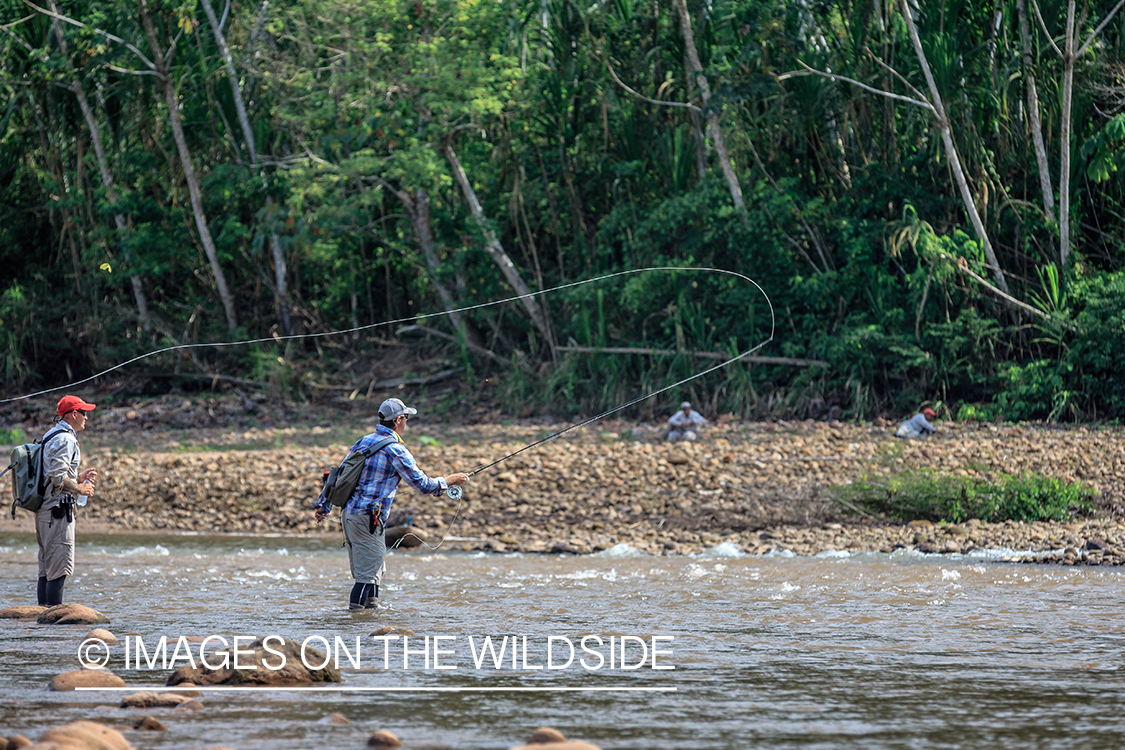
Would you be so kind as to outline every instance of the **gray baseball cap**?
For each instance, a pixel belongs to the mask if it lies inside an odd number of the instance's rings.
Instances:
[[[692,408],[690,402],[684,401],[686,402],[681,403],[680,408],[681,409],[688,409]]]
[[[382,419],[389,421],[393,420],[402,415],[414,415],[418,413],[416,409],[405,405],[403,401],[397,398],[391,398],[384,401],[379,408],[379,414]]]

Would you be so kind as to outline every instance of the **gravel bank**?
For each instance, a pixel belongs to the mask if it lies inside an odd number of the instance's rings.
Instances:
[[[1121,515],[1125,486],[1125,432],[1117,428],[972,425],[941,425],[937,438],[907,443],[893,438],[893,426],[834,423],[727,423],[713,426],[698,444],[669,444],[659,441],[659,425],[616,422],[576,431],[507,461],[471,480],[445,548],[497,551],[592,553],[624,544],[648,554],[699,554],[726,542],[747,553],[788,552],[799,555],[908,549],[931,553],[965,553],[981,549],[1011,550],[1021,561],[1119,565],[1125,562],[1125,522]],[[343,420],[336,426],[300,427],[161,429],[122,409],[102,411],[97,428],[82,436],[88,464],[100,470],[99,494],[82,515],[85,527],[143,531],[202,531],[228,533],[320,533],[307,506],[318,492],[321,473],[340,459],[353,439],[374,426],[370,421]],[[923,521],[886,523],[853,514],[824,495],[824,488],[861,477],[923,467],[953,474],[978,475],[1026,470],[1092,484],[1101,494],[1099,515],[1066,523],[935,525]],[[406,440],[424,470],[434,475],[478,467],[566,425],[537,423],[443,426],[419,421]],[[395,503],[434,544],[445,535],[458,504],[402,490]],[[21,513],[14,523],[6,513],[0,529],[32,530],[31,516]]]

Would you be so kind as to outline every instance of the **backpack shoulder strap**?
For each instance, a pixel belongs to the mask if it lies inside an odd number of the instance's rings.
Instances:
[[[397,438],[393,436],[387,436],[361,451],[365,458],[365,459],[369,459],[378,452],[387,446],[398,442]]]

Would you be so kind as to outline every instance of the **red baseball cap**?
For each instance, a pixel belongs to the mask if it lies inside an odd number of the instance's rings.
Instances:
[[[57,407],[57,412],[59,416],[63,416],[68,413],[75,410],[88,411],[94,410],[97,406],[88,403],[76,396],[68,395],[59,400]]]
[[[929,408],[925,408],[922,413],[928,418],[935,418],[936,414],[933,410]]]

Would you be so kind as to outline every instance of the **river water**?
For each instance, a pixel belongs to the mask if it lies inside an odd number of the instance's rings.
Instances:
[[[204,692],[201,711],[120,709],[121,693],[49,692],[45,686],[56,673],[78,668],[77,647],[90,628],[0,620],[0,735],[19,733],[35,739],[49,726],[86,718],[126,727],[148,712],[165,722],[168,732],[128,732],[136,748],[201,748],[221,744],[243,750],[289,746],[363,747],[371,731],[389,728],[411,748],[505,748],[521,743],[542,724],[606,748],[726,749],[731,748],[1118,748],[1125,745],[1125,577],[1120,569],[1008,565],[983,557],[924,556],[904,553],[821,557],[742,556],[726,545],[694,558],[640,556],[620,547],[597,556],[555,557],[402,551],[390,555],[381,611],[348,613],[344,606],[350,585],[345,552],[332,540],[286,537],[79,535],[77,577],[67,584],[67,597],[111,616],[113,633],[133,633],[153,652],[160,636],[283,636],[296,640],[340,637],[349,653],[340,655],[345,688],[396,688],[400,691]],[[0,606],[34,603],[35,541],[29,534],[0,534]],[[162,685],[171,671],[124,663],[124,647],[112,646],[110,668],[137,689]],[[491,636],[497,652],[504,636],[519,636],[519,659],[477,664],[484,636]],[[405,669],[401,641],[375,641],[367,636],[380,625],[414,630]],[[625,664],[633,669],[609,666],[609,640],[625,637]],[[568,639],[578,653],[563,669],[545,669],[547,637],[552,637],[552,667],[566,663]],[[559,692],[561,688],[658,688],[663,691]],[[332,711],[348,717],[348,727],[318,723]],[[432,692],[428,688],[505,688],[490,692]],[[442,666],[425,665],[426,635]],[[361,636],[360,668],[347,661]]]

